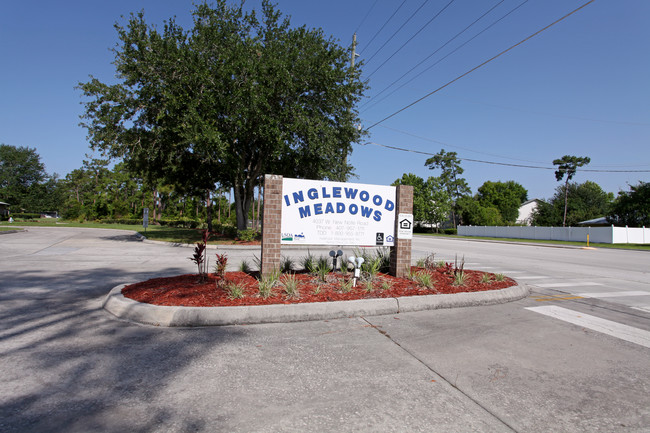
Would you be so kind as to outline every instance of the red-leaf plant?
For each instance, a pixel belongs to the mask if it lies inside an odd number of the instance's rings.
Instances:
[[[222,278],[224,277],[226,269],[227,263],[227,257],[225,253],[221,254],[216,253],[216,259],[215,272],[217,276],[217,277]]]
[[[207,256],[207,242],[210,236],[210,232],[207,230],[203,230],[202,235],[202,241],[196,243],[193,256],[188,259],[192,260],[197,265],[199,278],[202,282],[206,279],[207,275],[207,269],[208,265]]]

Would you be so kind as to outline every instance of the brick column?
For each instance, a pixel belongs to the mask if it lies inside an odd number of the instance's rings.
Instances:
[[[398,218],[399,213],[413,214],[413,187],[408,185],[398,185],[396,188],[396,194],[395,227],[394,232],[396,236],[395,244],[390,251],[390,274],[396,277],[403,277],[407,275],[410,270],[411,262],[411,255],[412,239],[401,239],[397,236],[399,223]]]
[[[279,175],[265,175],[264,181],[263,204],[262,234],[261,253],[261,274],[264,276],[279,268],[281,263],[281,220],[282,198],[282,191],[283,177]]]

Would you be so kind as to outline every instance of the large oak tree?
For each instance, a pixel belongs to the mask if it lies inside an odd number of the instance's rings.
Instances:
[[[222,0],[214,6],[202,4],[195,7],[193,27],[186,31],[171,18],[161,31],[145,22],[144,13],[132,14],[126,26],[115,25],[120,41],[114,52],[118,84],[105,84],[94,78],[80,86],[86,98],[83,125],[88,129],[91,146],[125,161],[131,169],[149,178],[175,185],[180,190],[190,192],[214,190],[216,184],[234,189],[238,229],[245,229],[255,187],[266,173],[302,178],[344,180],[352,171],[345,158],[351,151],[351,143],[358,141],[363,133],[356,125],[360,123],[355,107],[365,88],[358,68],[349,67],[349,51],[318,30],[292,26],[268,1],[263,1],[260,16],[254,11],[246,12],[241,5],[234,8]]]

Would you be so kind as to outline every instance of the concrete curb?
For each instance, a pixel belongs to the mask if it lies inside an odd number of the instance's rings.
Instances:
[[[531,290],[524,284],[498,290],[467,293],[371,299],[314,303],[224,307],[191,307],[159,306],[137,302],[122,295],[121,290],[127,284],[122,284],[112,289],[102,304],[103,308],[118,318],[138,323],[157,326],[180,327],[214,326],[269,323],[280,323],[332,319],[349,317],[396,314],[404,312],[498,304],[519,300],[528,296]]]

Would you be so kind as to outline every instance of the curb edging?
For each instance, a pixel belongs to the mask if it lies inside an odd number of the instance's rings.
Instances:
[[[332,319],[351,317],[396,314],[405,312],[499,304],[523,299],[529,295],[530,289],[525,285],[519,285],[499,290],[450,294],[414,296],[395,298],[383,298],[327,302],[246,306],[210,307],[160,306],[143,303],[124,297],[120,291],[128,284],[122,284],[113,288],[102,303],[103,308],[116,317],[133,322],[157,326],[176,327],[191,327],[293,322]]]

